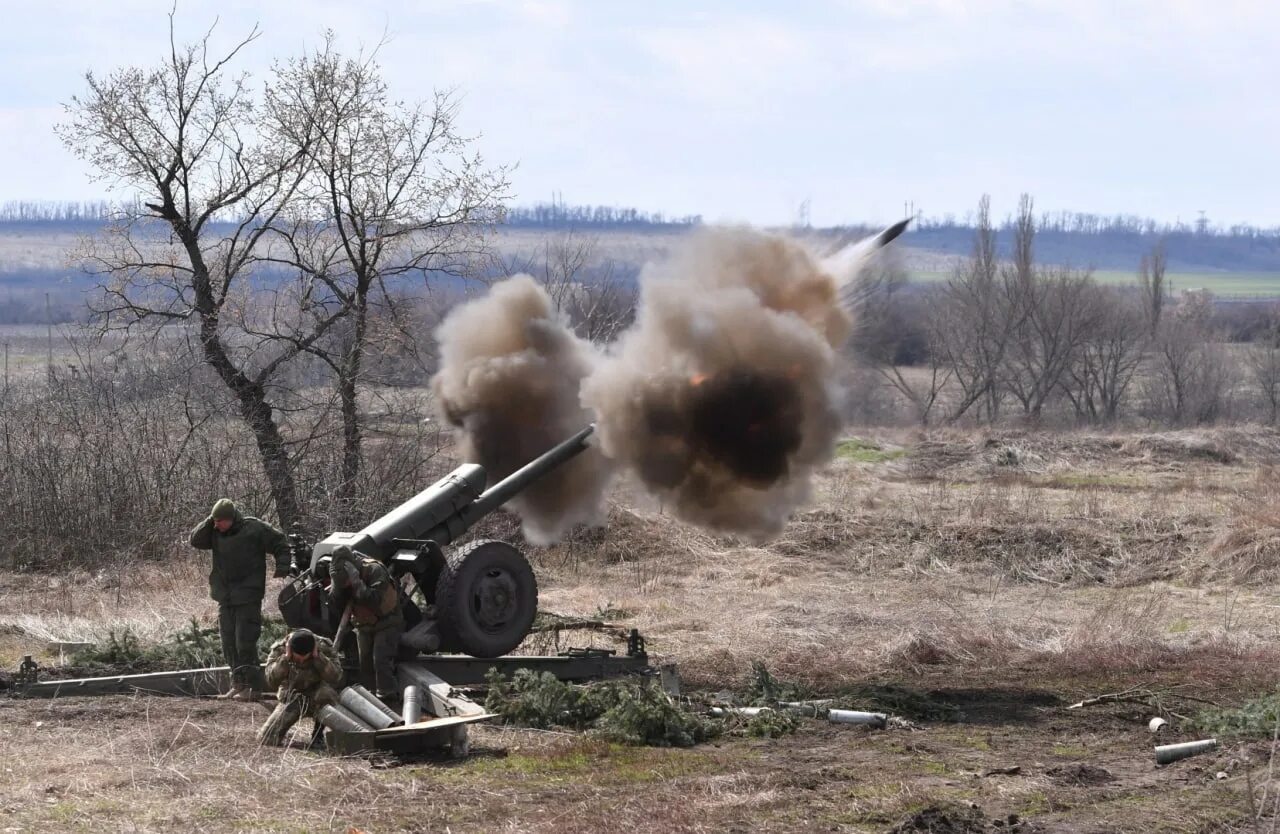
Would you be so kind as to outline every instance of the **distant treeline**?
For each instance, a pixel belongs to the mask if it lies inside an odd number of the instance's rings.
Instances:
[[[11,200],[0,203],[0,223],[68,223],[105,222],[120,208],[119,204],[108,201],[59,201]]]
[[[1064,211],[1041,213],[1037,218],[1036,256],[1044,262],[1112,270],[1134,270],[1140,259],[1156,243],[1163,242],[1170,268],[1179,271],[1280,271],[1280,227],[1265,228],[1242,224],[1219,226],[1200,216],[1195,222],[1160,223],[1152,219],[1129,215],[1106,215]],[[971,251],[976,220],[971,216],[946,215],[932,218],[920,217],[913,222],[909,245],[923,249],[951,254],[968,255]],[[1007,218],[997,227],[997,249],[1000,257],[1009,257],[1015,219]]]
[[[1085,235],[1118,235],[1133,234],[1153,237],[1179,235],[1280,238],[1280,227],[1264,228],[1243,224],[1227,226],[1215,225],[1205,216],[1198,217],[1194,223],[1182,221],[1164,223],[1134,215],[1106,215],[1067,211],[1041,212],[1036,219],[1037,232],[1058,232]],[[976,229],[976,217],[971,212],[959,220],[954,214],[945,214],[940,217],[916,217],[914,227],[923,230],[961,229],[971,231]],[[1017,218],[1009,216],[995,226],[1002,230],[1014,230]]]
[[[556,202],[509,208],[506,214],[507,225],[520,227],[555,228],[578,227],[591,227],[609,228],[618,227],[654,227],[699,225],[702,221],[701,215],[689,215],[677,217],[668,217],[661,212],[645,212],[635,208],[583,205],[577,206]]]
[[[1238,224],[1221,227],[1202,217],[1193,222],[1162,223],[1132,215],[1105,215],[1064,211],[1041,213],[1037,219],[1037,257],[1044,262],[1110,270],[1135,270],[1139,259],[1158,242],[1163,242],[1170,268],[1175,271],[1220,271],[1280,272],[1280,229]],[[506,226],[549,230],[570,229],[653,229],[701,225],[702,215],[673,216],[626,207],[575,205],[555,201],[506,209]],[[49,201],[27,200],[0,202],[0,224],[90,224],[107,222],[122,206],[105,201]],[[976,226],[973,216],[917,217],[905,242],[914,248],[954,255],[969,255]],[[996,224],[997,250],[1000,257],[1008,257],[1013,220]]]

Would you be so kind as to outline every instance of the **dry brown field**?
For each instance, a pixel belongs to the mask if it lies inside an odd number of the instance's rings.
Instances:
[[[659,660],[676,662],[694,703],[743,686],[757,660],[778,678],[903,718],[888,730],[870,730],[805,720],[796,733],[771,740],[730,735],[689,749],[623,747],[580,733],[483,726],[473,736],[473,755],[464,761],[334,758],[300,748],[258,749],[253,740],[263,707],[145,696],[24,701],[0,696],[0,832],[95,831],[536,831],[1159,832],[1274,831],[1271,741],[1227,739],[1215,752],[1157,768],[1152,745],[1195,737],[1194,716],[1211,703],[1230,707],[1276,690],[1280,523],[1276,485],[1280,434],[1258,427],[1152,434],[881,432],[849,439],[817,482],[813,500],[775,541],[760,545],[687,527],[624,483],[616,488],[608,525],[551,548],[532,548],[544,610],[638,627]],[[204,595],[204,560],[175,542],[168,562],[116,565],[61,575],[0,574],[0,670],[32,651],[55,673],[59,658],[41,650],[48,639],[97,639],[126,626],[145,639],[160,639],[190,622],[211,623],[216,610]],[[1068,710],[1084,697],[1137,690],[1143,697]],[[1157,713],[1172,721],[1168,734],[1150,735],[1146,721]],[[514,523],[499,518],[488,532],[514,533]],[[585,643],[579,631],[560,644]]]

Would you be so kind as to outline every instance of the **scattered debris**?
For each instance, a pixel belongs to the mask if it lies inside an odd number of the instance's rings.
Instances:
[[[766,711],[775,711],[770,707],[712,707],[710,711],[713,716],[722,717],[733,715],[748,717],[755,717]]]
[[[1165,707],[1164,702],[1168,700],[1175,700],[1218,706],[1217,702],[1176,691],[1179,687],[1157,690],[1140,685],[1120,692],[1109,693],[1085,699],[1066,707],[1070,710],[1110,703],[1140,703],[1150,705],[1154,711],[1167,713],[1179,718],[1187,717]]]
[[[1018,764],[1013,766],[1001,767],[989,769],[982,773],[983,778],[998,775],[1019,775],[1021,772],[1021,768]]]
[[[780,701],[779,706],[790,711],[811,717],[822,717],[827,714],[834,699],[823,699],[799,701]]]
[[[1155,696],[1154,692],[1141,687],[1135,687],[1124,691],[1115,693],[1109,693],[1085,699],[1070,705],[1066,709],[1071,710],[1108,703],[1127,702],[1146,702]]]

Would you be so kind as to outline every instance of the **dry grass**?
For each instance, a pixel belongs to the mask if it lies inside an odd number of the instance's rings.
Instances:
[[[119,699],[1,707],[18,729],[0,741],[4,761],[30,760],[33,750],[51,751],[34,766],[0,777],[0,829],[103,827],[124,830],[335,830],[366,823],[375,830],[589,831],[637,825],[692,832],[733,829],[884,831],[927,805],[954,801],[1070,826],[1085,818],[1098,830],[1195,831],[1236,824],[1246,808],[1242,769],[1226,782],[1176,782],[1151,770],[1142,714],[1062,713],[1062,703],[1140,683],[1229,702],[1272,686],[1277,661],[1274,578],[1280,552],[1273,474],[1280,446],[1273,432],[1248,429],[1163,436],[995,437],[944,433],[922,439],[876,438],[908,447],[903,460],[838,460],[818,481],[814,503],[764,548],[683,525],[621,484],[605,530],[581,531],[555,548],[532,548],[544,609],[638,627],[658,657],[677,661],[687,683],[712,690],[741,686],[758,659],[777,676],[832,693],[884,686],[948,702],[979,723],[929,726],[916,736],[862,736],[851,753],[847,733],[807,726],[795,740],[726,743],[689,752],[625,751],[573,736],[484,729],[478,756],[464,765],[425,764],[384,770],[298,751],[260,751],[251,745],[258,711],[186,702]],[[0,584],[0,660],[8,668],[43,638],[95,638],[124,625],[150,638],[214,616],[205,589],[202,555],[163,566],[129,565],[95,575],[5,576]],[[1119,785],[1083,786],[1051,776],[1052,767],[1083,760],[1117,774]],[[971,773],[1022,762],[1024,775],[999,782]],[[516,536],[512,519],[497,516],[485,524],[485,535]],[[558,646],[611,639],[572,631]],[[1229,752],[1193,767],[1228,767]],[[544,635],[528,645],[537,652],[557,647]],[[1159,798],[1173,788],[1181,811]]]

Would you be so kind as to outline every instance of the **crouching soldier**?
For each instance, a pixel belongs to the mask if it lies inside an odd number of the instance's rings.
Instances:
[[[321,707],[339,702],[335,688],[340,685],[343,675],[341,661],[331,641],[315,635],[307,629],[298,629],[273,645],[268,656],[265,675],[267,686],[277,688],[278,704],[258,732],[259,742],[264,745],[280,745],[291,727],[303,716],[314,718]]]
[[[378,560],[353,551],[344,545],[333,550],[330,568],[330,592],[334,605],[340,610],[351,604],[350,622],[357,636],[362,682],[367,686],[373,680],[378,698],[386,701],[399,701],[400,691],[395,672],[395,661],[404,624],[397,585],[386,567]]]

